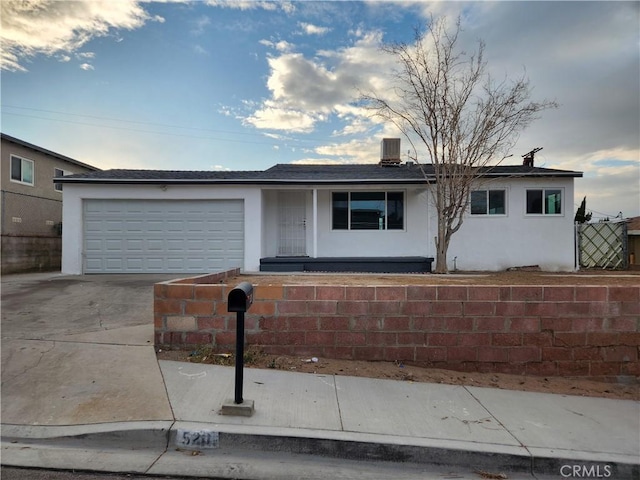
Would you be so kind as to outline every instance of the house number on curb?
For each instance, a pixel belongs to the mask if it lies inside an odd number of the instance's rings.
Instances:
[[[176,445],[180,447],[192,448],[196,447],[201,448],[207,448],[214,449],[219,447],[219,432],[208,430],[200,430],[178,429],[176,439]]]

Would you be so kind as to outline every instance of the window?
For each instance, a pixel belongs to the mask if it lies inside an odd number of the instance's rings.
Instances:
[[[471,215],[506,215],[506,194],[505,190],[479,190],[471,192]]]
[[[534,189],[526,191],[526,214],[536,214],[555,215],[562,214],[562,190],[558,189]]]
[[[404,230],[404,192],[366,192],[333,192],[332,197],[332,226],[334,230]]]
[[[31,160],[25,159],[11,154],[11,181],[22,183],[29,185],[34,185],[34,162]]]
[[[73,172],[68,172],[58,168],[54,168],[54,178],[62,177],[62,176],[71,174]],[[63,189],[63,184],[61,183],[54,183],[54,187],[56,191],[62,191]]]

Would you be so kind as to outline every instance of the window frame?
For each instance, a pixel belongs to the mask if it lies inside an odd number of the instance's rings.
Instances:
[[[531,188],[525,188],[525,199],[524,204],[525,216],[538,217],[554,216],[559,217],[565,216],[565,187],[533,187]],[[542,196],[542,212],[529,212],[529,193],[534,191],[541,192]],[[556,213],[547,211],[548,205],[547,199],[548,197],[548,193],[553,191],[557,191],[560,195],[560,212]]]
[[[507,188],[498,188],[492,189],[486,188],[488,189],[482,189],[472,190],[469,195],[469,214],[474,217],[504,217],[508,215],[508,197]],[[486,208],[484,213],[473,213],[472,210],[471,195],[477,192],[485,192],[485,204]],[[491,213],[490,210],[491,205],[490,201],[491,197],[491,192],[501,192],[503,196],[502,198],[503,202],[503,213]]]
[[[364,232],[379,231],[388,231],[392,232],[397,231],[406,231],[406,190],[401,190],[391,189],[389,190],[340,190],[332,191],[330,199],[331,211],[331,231],[339,232],[342,231],[360,231]],[[352,193],[384,194],[384,221],[382,222],[385,228],[353,228],[352,221]],[[389,201],[397,201],[397,199],[390,199],[388,194],[401,194],[402,198],[402,224],[401,228],[389,228],[389,224],[394,222],[389,222]],[[346,211],[347,216],[346,221],[346,228],[335,228],[335,216],[334,196],[337,194],[346,195]]]
[[[28,186],[35,186],[35,163],[33,160],[25,158],[11,153],[10,158],[10,182],[16,183]],[[13,164],[14,160],[20,161],[20,180],[13,178]],[[31,165],[31,171],[32,181],[30,182],[24,180],[24,164],[26,163]]]

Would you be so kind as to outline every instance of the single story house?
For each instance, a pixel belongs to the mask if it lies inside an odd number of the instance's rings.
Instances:
[[[435,179],[432,166],[382,161],[378,164],[326,165],[279,164],[263,171],[196,171],[110,170],[67,176],[56,180],[64,185],[62,272],[69,274],[102,273],[187,273],[210,272],[239,267],[244,271],[429,271],[435,252],[437,218],[430,194]],[[573,219],[574,179],[583,173],[523,165],[505,165],[489,169],[471,194],[471,204],[461,229],[452,237],[448,258],[452,270],[501,270],[511,267],[537,265],[549,271],[569,271],[575,269],[575,241]]]

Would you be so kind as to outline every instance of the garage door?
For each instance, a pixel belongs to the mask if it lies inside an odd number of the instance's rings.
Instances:
[[[153,200],[84,200],[84,273],[190,273],[219,271],[243,266],[244,252],[244,205],[242,200],[211,200],[207,201]]]

